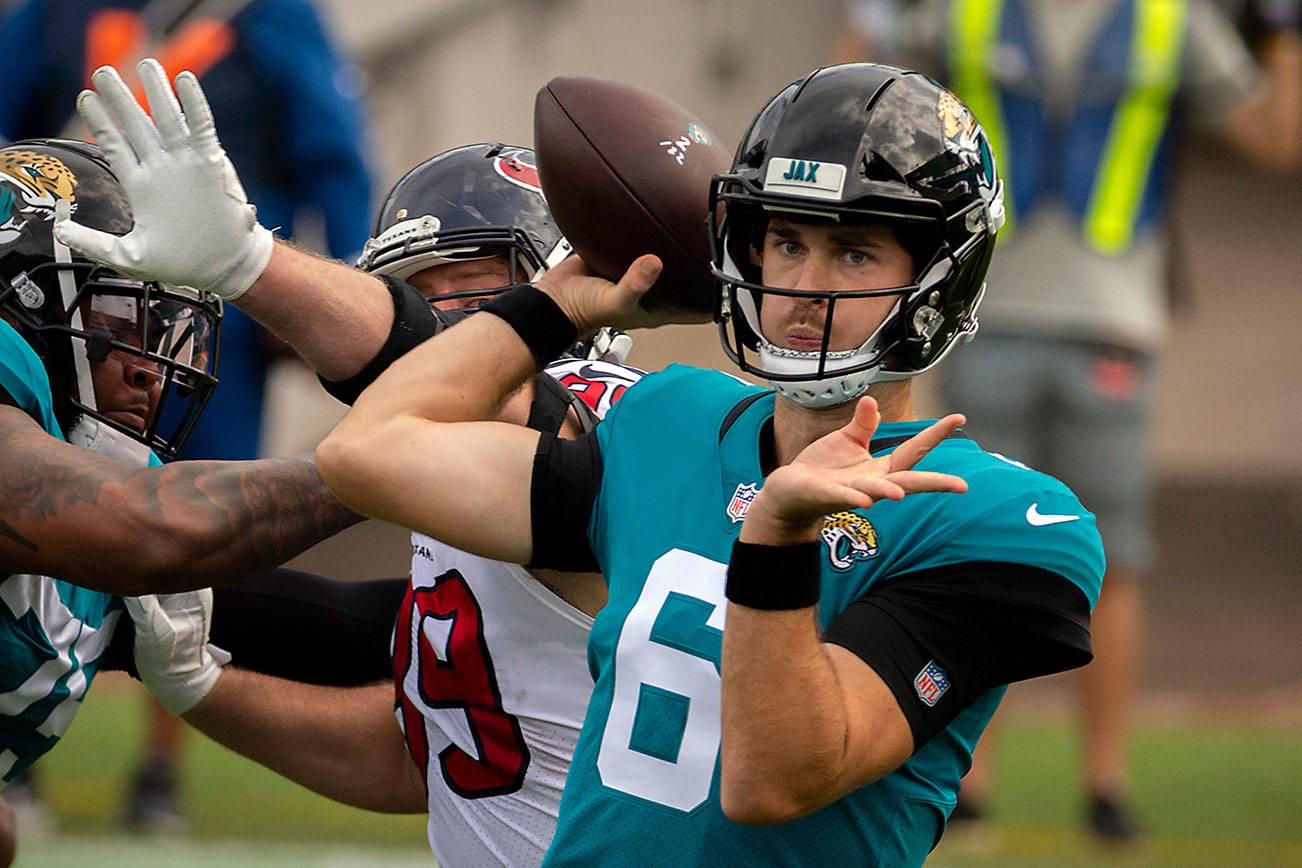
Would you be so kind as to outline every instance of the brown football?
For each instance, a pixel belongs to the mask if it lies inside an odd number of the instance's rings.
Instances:
[[[650,311],[667,314],[675,322],[707,321],[713,312],[715,291],[710,272],[711,246],[706,224],[711,176],[729,170],[732,154],[700,120],[675,102],[645,89],[607,79],[583,77],[556,77],[538,92],[535,103],[534,142],[542,188],[558,226],[588,266],[607,279],[618,280],[636,257],[654,252],[663,261],[663,273],[641,302]]]

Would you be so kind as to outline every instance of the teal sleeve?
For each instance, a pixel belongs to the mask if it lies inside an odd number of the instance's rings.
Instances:
[[[1008,498],[992,499],[967,517],[950,538],[944,552],[946,561],[992,561],[1025,564],[1066,577],[1083,592],[1092,606],[1097,602],[1105,565],[1103,548],[1094,517],[1066,487],[1041,474],[1035,474],[1050,484],[1025,488]]]
[[[7,323],[0,319],[0,385],[14,400],[17,406],[39,423],[50,435],[62,438],[62,433],[54,414],[53,400],[48,376],[39,358],[23,338]]]

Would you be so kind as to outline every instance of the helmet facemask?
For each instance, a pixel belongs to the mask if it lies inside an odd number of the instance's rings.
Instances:
[[[428,268],[453,263],[503,257],[509,269],[509,280],[503,286],[446,293],[430,301],[440,303],[463,299],[473,299],[482,302],[512,286],[529,282],[547,268],[569,255],[570,247],[563,238],[549,251],[541,251],[521,228],[508,226],[486,226],[463,229],[442,230],[439,218],[432,215],[423,216],[398,222],[367,242],[357,264],[359,268],[375,274],[390,275],[404,280]]]
[[[899,212],[862,210],[852,217],[856,224],[890,226],[913,262],[911,281],[901,285],[868,289],[790,289],[764,284],[753,254],[762,247],[765,228],[772,217],[798,223],[839,224],[830,214],[819,218],[807,210],[795,213],[780,207],[732,203],[722,226],[716,230],[716,278],[720,284],[720,327],[725,351],[742,370],[767,380],[779,393],[803,406],[824,407],[847,402],[864,394],[872,383],[912,378],[922,370],[900,370],[894,350],[912,343],[925,344],[934,337],[942,318],[929,301],[957,265],[933,219],[918,217],[901,219]],[[821,347],[801,351],[779,346],[763,333],[760,314],[765,298],[794,298],[824,307]],[[890,297],[896,301],[879,324],[858,346],[833,350],[833,335],[838,309],[855,300]],[[718,201],[729,202],[726,193]],[[969,330],[976,331],[974,318]]]
[[[192,290],[123,278],[104,268],[82,261],[42,263],[16,276],[0,293],[4,306],[47,365],[61,425],[86,431],[86,419],[94,421],[85,437],[95,442],[97,425],[105,425],[162,455],[173,456],[180,450],[216,386],[217,346],[222,313],[219,299]],[[113,389],[123,389],[133,397],[112,396]],[[62,294],[71,292],[70,304],[63,301]]]
[[[953,95],[923,76],[897,68],[866,64],[848,64],[821,70],[785,89],[756,117],[740,147],[731,172],[714,177],[711,187],[710,229],[713,241],[713,272],[719,287],[716,314],[725,351],[743,371],[762,377],[787,398],[809,407],[833,406],[861,396],[872,383],[905,379],[931,369],[958,343],[969,340],[977,328],[975,312],[984,291],[984,274],[1002,217],[1002,189],[981,128]],[[755,255],[773,218],[796,224],[890,227],[912,259],[911,280],[903,285],[870,289],[785,289],[765,284]],[[762,332],[760,317],[766,298],[797,297],[824,306],[821,347],[796,350],[780,347]],[[878,327],[857,346],[847,349],[833,342],[837,311],[856,299],[889,297],[897,300]]]

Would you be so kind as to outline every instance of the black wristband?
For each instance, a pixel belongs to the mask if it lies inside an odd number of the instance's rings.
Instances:
[[[513,328],[529,348],[540,368],[553,361],[577,340],[577,329],[553,299],[535,287],[527,284],[517,286],[491,298],[480,310],[498,316]]]
[[[330,381],[318,375],[318,380],[328,393],[345,404],[352,405],[361,393],[396,360],[429,338],[449,327],[464,316],[458,311],[442,311],[431,308],[429,301],[420,292],[403,281],[392,276],[380,275],[380,280],[384,282],[393,302],[394,316],[389,334],[384,344],[370,362],[354,376],[342,381]]]
[[[729,564],[725,592],[729,601],[752,608],[764,610],[791,610],[809,607],[818,604],[821,584],[821,541],[784,546],[775,546],[745,543],[739,540],[734,543]]]

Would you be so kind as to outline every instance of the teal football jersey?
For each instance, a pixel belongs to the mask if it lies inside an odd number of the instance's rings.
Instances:
[[[0,781],[9,782],[52,746],[67,730],[99,665],[99,660],[122,613],[122,603],[116,595],[89,590],[41,575],[9,575],[0,580]],[[0,385],[46,432],[60,438],[64,437],[55,418],[48,376],[39,358],[15,330],[0,319]]]
[[[938,839],[977,740],[1002,696],[1004,687],[987,690],[894,772],[801,819],[774,827],[744,827],[724,817],[719,804],[720,668],[726,566],[748,504],[762,483],[759,448],[762,427],[773,414],[774,397],[725,374],[674,366],[633,386],[597,430],[605,467],[588,535],[609,585],[609,603],[594,620],[588,658],[596,685],[563,796],[558,829],[545,865],[708,865],[727,864],[919,865]],[[1094,605],[1103,573],[1102,549],[1092,516],[1061,482],[981,449],[969,439],[951,437],[921,462],[918,468],[957,474],[969,482],[967,494],[919,494],[830,517],[825,525],[820,616],[824,625],[883,578],[966,561],[1007,561],[1049,570],[1071,580]],[[922,671],[915,685],[921,703],[948,689],[943,673]],[[929,423],[884,423],[873,442],[896,443]]]

